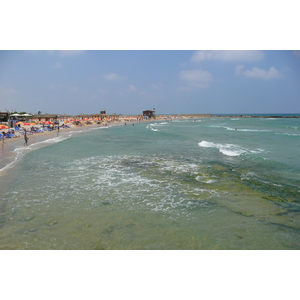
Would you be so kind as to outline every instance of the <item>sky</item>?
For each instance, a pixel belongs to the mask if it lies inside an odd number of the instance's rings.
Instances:
[[[259,50],[133,50],[72,50],[68,51],[42,50],[1,50],[0,55],[0,110],[20,111],[76,115],[98,113],[102,110],[106,110],[108,114],[140,114],[144,110],[155,108],[157,114],[186,114],[191,113],[204,114],[300,113],[300,51],[278,50],[263,51]]]

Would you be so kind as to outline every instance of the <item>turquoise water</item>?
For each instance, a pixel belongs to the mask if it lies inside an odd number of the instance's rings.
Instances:
[[[89,132],[72,133],[24,148],[19,148],[17,161],[1,172],[0,227],[0,249],[300,249],[300,162],[299,157],[300,135],[300,119],[211,118],[205,119],[155,122],[90,130]]]

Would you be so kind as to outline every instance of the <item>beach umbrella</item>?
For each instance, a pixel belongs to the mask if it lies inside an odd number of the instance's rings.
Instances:
[[[5,125],[0,125],[0,129],[8,129],[9,127]]]

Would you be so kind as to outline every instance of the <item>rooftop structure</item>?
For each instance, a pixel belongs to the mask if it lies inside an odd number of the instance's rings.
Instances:
[[[147,110],[143,111],[143,116],[146,117],[151,118],[155,118],[155,111],[153,110]]]

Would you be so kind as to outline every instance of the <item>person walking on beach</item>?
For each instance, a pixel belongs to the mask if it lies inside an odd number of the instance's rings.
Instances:
[[[2,143],[4,143],[6,134],[5,132],[2,132]]]
[[[24,141],[25,139],[24,147],[25,145],[28,146],[28,141],[29,139],[27,135],[26,131],[25,129],[24,136]]]

